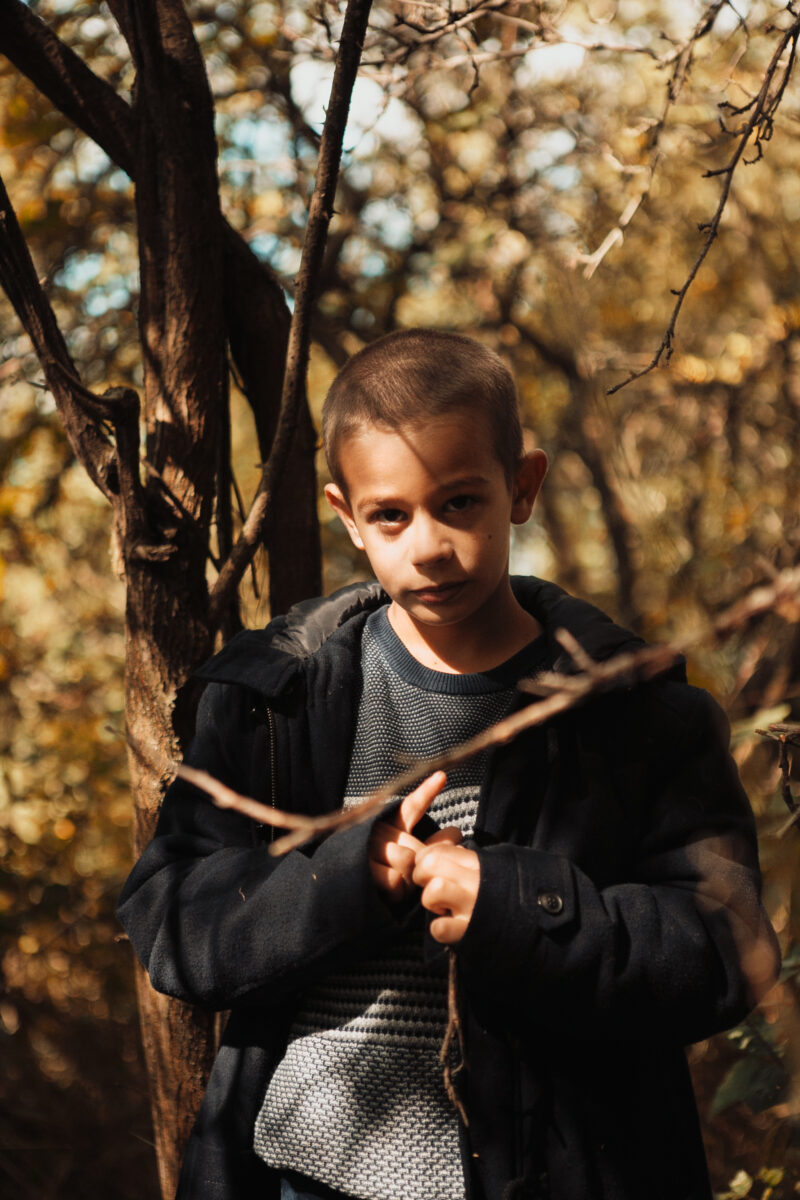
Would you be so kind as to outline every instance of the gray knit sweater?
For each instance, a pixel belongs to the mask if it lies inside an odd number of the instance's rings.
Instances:
[[[255,1128],[255,1149],[269,1165],[298,1172],[362,1200],[464,1200],[457,1116],[445,1093],[438,1056],[447,1018],[445,974],[422,961],[423,914],[412,928],[369,956],[325,978],[300,998],[286,1053],[271,1079]],[[398,772],[407,760],[431,757],[470,737],[507,714],[515,699],[515,679],[535,673],[542,665],[544,642],[542,638],[489,674],[453,675],[428,670],[410,655],[391,628],[385,607],[372,615],[366,625],[362,645],[363,687],[344,805],[354,805]],[[486,757],[479,756],[449,772],[447,785],[428,810],[439,826],[455,825],[468,837],[474,827]]]

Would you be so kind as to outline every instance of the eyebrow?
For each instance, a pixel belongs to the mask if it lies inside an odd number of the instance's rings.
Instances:
[[[489,482],[487,478],[481,475],[474,475],[472,476],[466,476],[446,481],[439,486],[444,490],[450,490],[451,488],[480,486]]]
[[[456,489],[474,487],[488,484],[487,478],[481,475],[473,475],[444,481],[437,486],[439,491],[450,491]],[[366,497],[358,503],[358,509],[375,508],[385,508],[402,506],[403,498],[389,495],[385,496]]]

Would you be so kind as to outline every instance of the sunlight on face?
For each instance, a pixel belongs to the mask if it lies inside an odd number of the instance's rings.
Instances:
[[[527,520],[543,469],[532,488],[510,487],[495,451],[488,419],[480,413],[466,412],[396,429],[368,425],[343,440],[339,456],[347,494],[331,485],[325,491],[344,522],[355,545],[366,552],[375,575],[396,606],[421,625],[459,625],[497,613],[510,599],[508,572],[510,524]]]

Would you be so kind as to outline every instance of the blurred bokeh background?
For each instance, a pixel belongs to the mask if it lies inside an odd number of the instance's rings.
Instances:
[[[742,156],[711,252],[699,269],[679,319],[671,363],[609,396],[608,389],[652,360],[716,209],[725,178],[705,174],[729,163],[748,108],[792,13],[760,0],[719,3],[594,0],[488,5],[453,32],[433,36],[458,6],[384,0],[375,7],[349,127],[338,202],[323,273],[308,387],[315,420],[333,373],[357,347],[391,328],[423,323],[470,332],[501,352],[516,373],[528,438],[547,449],[552,466],[533,522],[514,536],[512,569],[551,577],[652,639],[692,636],[751,587],[800,557],[800,276],[800,76],[790,73],[767,140]],[[120,938],[113,907],[131,860],[123,719],[123,586],[113,571],[108,507],[73,458],[36,360],[5,299],[0,297],[0,1164],[0,1188],[22,1199],[156,1195],[146,1088],[139,1056],[129,948]],[[770,722],[800,720],[800,630],[777,614],[691,651],[690,677],[720,698],[733,724],[733,749],[759,820],[767,906],[787,956],[782,982],[741,1027],[690,1050],[715,1190],[721,1197],[784,1197],[800,1193],[798,986],[800,828],[778,837],[784,818],[776,747],[755,732]],[[221,204],[229,221],[292,290],[329,82],[338,9],[288,0],[189,2],[216,99]],[[83,380],[94,389],[141,382],[136,328],[137,260],[130,181],[0,57],[0,169]],[[133,73],[124,41],[104,4],[45,0],[30,6],[100,74],[127,96]],[[364,566],[321,501],[327,589],[363,576]],[[247,498],[259,470],[249,411],[232,380],[237,481]],[[244,589],[248,624],[268,620],[264,560]]]

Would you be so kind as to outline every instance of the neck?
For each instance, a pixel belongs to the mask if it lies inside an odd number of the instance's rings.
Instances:
[[[417,660],[430,669],[455,674],[469,674],[491,670],[509,659],[542,633],[542,625],[516,601],[507,577],[504,585],[483,607],[463,621],[438,625],[419,622],[393,601],[389,608],[388,615],[393,628],[407,649]]]

